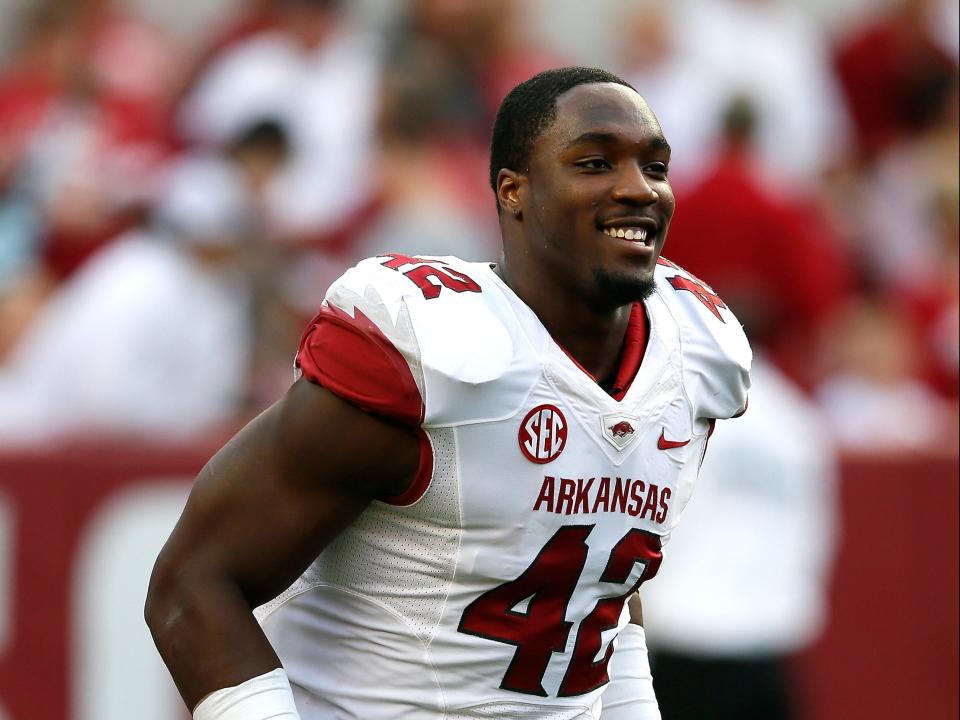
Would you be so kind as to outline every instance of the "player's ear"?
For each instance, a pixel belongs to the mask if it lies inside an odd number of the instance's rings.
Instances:
[[[512,170],[504,168],[499,171],[497,178],[497,199],[501,211],[519,220],[522,219],[523,194],[527,176]]]

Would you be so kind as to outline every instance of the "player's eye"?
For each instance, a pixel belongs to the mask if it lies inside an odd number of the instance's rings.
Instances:
[[[601,157],[593,157],[580,160],[576,162],[576,166],[590,170],[601,170],[610,169],[611,167],[610,163],[605,159]]]
[[[668,167],[665,163],[659,162],[647,164],[644,168],[647,173],[662,177],[666,177],[668,173]]]

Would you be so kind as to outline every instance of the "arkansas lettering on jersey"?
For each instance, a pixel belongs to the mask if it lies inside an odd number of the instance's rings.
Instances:
[[[688,501],[714,420],[734,416],[746,405],[750,351],[738,321],[709,287],[666,260],[656,268],[656,292],[634,311],[615,394],[607,394],[554,342],[533,312],[504,284],[488,264],[389,254],[361,262],[336,281],[304,336],[296,359],[297,372],[368,411],[405,423],[419,432],[423,451],[417,479],[403,496],[375,502],[329,546],[291,588],[256,613],[292,680],[304,720],[334,717],[390,718],[548,718],[562,720],[598,718],[617,633],[628,620],[624,602],[660,565],[662,547]]]

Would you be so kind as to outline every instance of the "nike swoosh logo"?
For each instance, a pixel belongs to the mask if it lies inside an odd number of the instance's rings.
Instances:
[[[684,441],[679,441],[667,440],[665,437],[665,430],[662,430],[661,434],[658,440],[658,450],[667,450],[682,447],[686,445],[690,442],[690,438]]]

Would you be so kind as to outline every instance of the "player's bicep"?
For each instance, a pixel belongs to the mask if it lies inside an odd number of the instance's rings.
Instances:
[[[181,518],[164,551],[169,560],[186,562],[207,572],[221,574],[236,582],[252,605],[262,603],[288,586],[330,541],[358,516],[374,497],[400,493],[416,472],[419,444],[410,430],[384,422],[356,408],[318,386],[302,380],[295,383],[286,396],[255,419],[214,456],[200,473]]]

